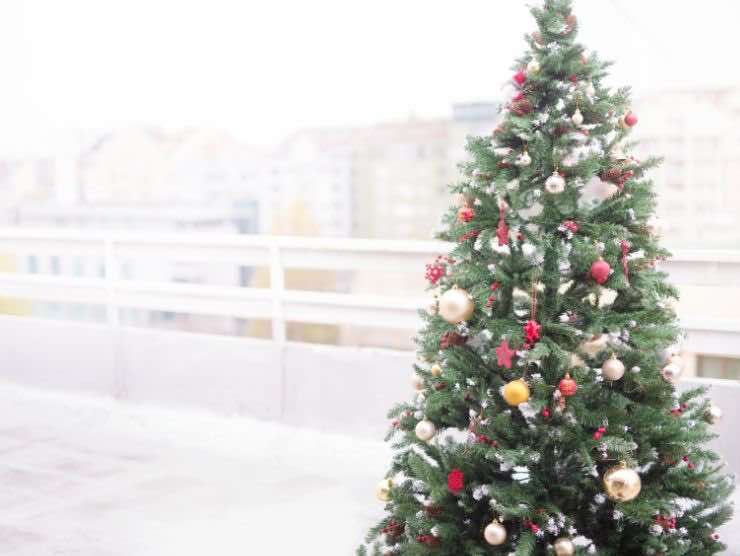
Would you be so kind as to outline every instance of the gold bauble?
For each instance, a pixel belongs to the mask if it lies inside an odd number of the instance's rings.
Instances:
[[[426,442],[430,441],[435,435],[437,431],[435,425],[430,421],[425,419],[418,422],[415,428],[415,433],[418,438],[423,441]]]
[[[589,340],[585,341],[579,346],[579,350],[584,353],[590,356],[594,356],[603,350],[607,348],[607,336],[603,334],[595,335]]]
[[[509,382],[504,387],[503,392],[503,396],[506,402],[510,405],[515,406],[528,401],[530,394],[529,387],[523,379],[518,379]]]
[[[610,499],[617,502],[625,502],[630,501],[637,497],[641,490],[641,480],[636,471],[625,466],[620,465],[611,468],[605,473],[603,481],[606,492]]]
[[[440,377],[442,373],[442,369],[440,365],[439,364],[435,364],[431,366],[430,371],[431,375],[435,377]]]
[[[566,537],[561,537],[556,540],[553,545],[554,551],[557,556],[573,556],[575,553],[575,546],[571,539]]]
[[[625,372],[625,365],[613,355],[602,364],[602,377],[608,380],[613,381],[621,379]]]
[[[485,527],[484,534],[484,538],[488,544],[496,546],[504,544],[506,542],[507,534],[506,529],[498,521],[494,521]]]
[[[391,496],[391,490],[393,486],[393,483],[391,479],[382,479],[378,484],[376,488],[376,497],[381,501],[386,502],[390,500]]]
[[[469,319],[473,314],[475,307],[472,298],[468,292],[457,287],[453,287],[445,292],[440,298],[439,303],[439,313],[443,319],[452,324],[456,324]]]

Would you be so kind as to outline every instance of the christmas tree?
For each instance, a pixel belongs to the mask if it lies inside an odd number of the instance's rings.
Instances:
[[[469,162],[461,165],[461,181],[451,187],[459,200],[447,214],[441,238],[456,246],[427,267],[427,277],[438,298],[434,306],[422,313],[425,324],[419,336],[414,399],[391,410],[394,455],[388,474],[377,487],[377,497],[385,503],[386,516],[370,532],[358,555],[483,555],[494,554],[705,555],[725,549],[715,529],[732,515],[726,500],[734,487],[717,454],[705,447],[720,412],[699,388],[679,393],[675,385],[682,366],[674,347],[682,336],[671,304],[677,293],[654,264],[670,255],[659,244],[660,226],[654,215],[655,197],[647,173],[661,161],[656,158],[638,160],[630,154],[629,136],[639,119],[630,109],[629,88],[611,90],[602,83],[609,65],[574,41],[578,25],[569,0],[548,0],[532,10],[538,29],[525,38],[530,48],[514,65],[511,95],[491,136],[468,139]],[[589,192],[598,187],[609,189],[600,196]]]

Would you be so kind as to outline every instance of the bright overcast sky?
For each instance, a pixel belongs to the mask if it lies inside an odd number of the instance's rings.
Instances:
[[[452,102],[495,98],[513,60],[525,46],[521,36],[534,28],[523,0],[174,0],[4,0],[0,5],[0,58],[4,72],[0,108],[0,153],[43,151],[76,130],[104,130],[143,123],[175,128],[187,125],[222,128],[251,144],[272,144],[293,130],[307,126],[365,123],[406,117],[412,113],[422,116],[447,115]],[[740,66],[736,63],[737,27],[740,11],[736,0],[674,1],[620,0],[574,0],[581,27],[580,41],[618,63],[613,70],[613,84],[631,84],[637,92],[679,85],[700,86],[740,83]]]

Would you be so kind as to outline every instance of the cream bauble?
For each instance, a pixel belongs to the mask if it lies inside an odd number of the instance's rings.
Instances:
[[[678,381],[682,370],[680,366],[674,363],[669,363],[668,365],[664,366],[661,372],[662,377],[668,382],[674,383]]]
[[[503,525],[496,521],[494,521],[487,525],[484,531],[484,538],[488,544],[496,546],[504,544],[506,542],[507,534],[506,530]]]
[[[423,378],[416,373],[411,374],[411,380],[412,384],[416,390],[423,390],[425,387],[423,380]]]
[[[707,422],[711,424],[717,424],[721,421],[722,417],[722,410],[717,406],[711,403],[705,412],[704,417]]]
[[[418,422],[415,428],[415,433],[418,438],[423,441],[426,442],[430,441],[435,435],[437,431],[436,426],[430,421],[425,419]]]
[[[545,180],[545,189],[548,193],[553,194],[558,194],[562,193],[565,189],[565,179],[560,175],[556,172],[555,172]]]
[[[434,377],[440,377],[442,374],[442,368],[438,363],[437,365],[436,363],[431,366],[430,371],[431,375]]]
[[[603,480],[606,493],[611,500],[619,502],[625,502],[630,501],[637,497],[641,490],[641,480],[638,474],[634,470],[622,465],[613,467],[606,472]]]
[[[541,69],[541,65],[540,64],[537,60],[533,59],[527,64],[526,68],[528,73],[534,74],[538,73]]]
[[[608,380],[613,381],[621,379],[625,372],[625,365],[613,355],[602,364],[602,377]]]
[[[376,489],[376,497],[381,501],[386,502],[390,500],[391,496],[391,490],[393,486],[393,483],[391,479],[384,479],[377,484]]]
[[[519,155],[515,161],[515,165],[521,167],[526,167],[530,165],[532,161],[531,156],[525,151]]]
[[[571,539],[566,537],[561,537],[556,540],[553,544],[553,548],[556,556],[573,556],[575,553],[575,546]]]
[[[445,292],[440,298],[439,303],[439,313],[443,319],[452,324],[456,324],[469,319],[473,315],[475,308],[472,298],[468,292],[460,288],[454,287]]]
[[[572,116],[571,115],[571,120],[576,126],[580,126],[583,122],[584,118],[580,110],[581,109],[576,108],[576,109]]]

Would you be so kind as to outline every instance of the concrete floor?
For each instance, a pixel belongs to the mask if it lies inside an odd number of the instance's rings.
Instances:
[[[382,512],[373,495],[374,485],[384,471],[389,455],[383,443],[238,419],[121,404],[112,401],[47,393],[0,383],[0,553],[4,556],[203,556],[316,554],[351,555],[367,528]]]

